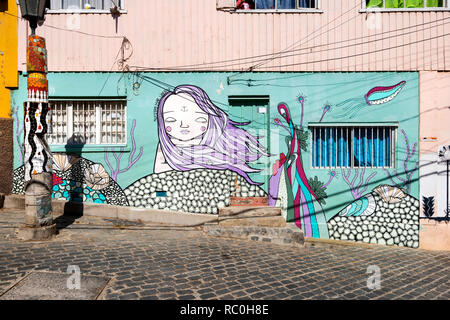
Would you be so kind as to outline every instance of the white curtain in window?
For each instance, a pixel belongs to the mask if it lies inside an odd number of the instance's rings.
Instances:
[[[50,9],[53,10],[57,10],[63,8],[61,7],[62,3],[62,0],[51,0],[50,3]]]
[[[83,0],[83,8],[86,8],[86,4],[89,4],[91,7],[91,9],[96,9],[100,10],[105,9],[107,9],[110,8],[104,5],[111,1],[107,0]]]
[[[81,9],[81,1],[79,0],[62,0],[62,9]]]

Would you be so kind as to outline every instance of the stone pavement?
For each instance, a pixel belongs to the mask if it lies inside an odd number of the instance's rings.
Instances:
[[[439,299],[450,300],[450,252],[435,252],[416,249],[380,246],[348,246],[324,244],[310,244],[304,247],[293,247],[260,242],[209,237],[204,235],[200,228],[176,228],[89,217],[83,217],[76,220],[58,217],[58,227],[66,226],[55,239],[49,242],[20,242],[14,238],[14,229],[25,219],[22,211],[0,210],[0,296],[25,276],[42,271],[65,273],[69,265],[78,265],[83,276],[99,276],[109,278],[109,282],[99,295],[97,299]],[[372,290],[367,289],[368,265],[377,265],[381,272],[381,288]]]

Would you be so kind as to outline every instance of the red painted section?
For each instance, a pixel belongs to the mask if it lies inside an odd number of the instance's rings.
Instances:
[[[230,206],[268,206],[268,198],[266,197],[231,197],[230,200]]]

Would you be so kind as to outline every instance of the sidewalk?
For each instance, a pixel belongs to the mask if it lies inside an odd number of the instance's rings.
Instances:
[[[61,233],[50,242],[19,242],[14,235],[14,229],[24,221],[24,212],[19,210],[0,210],[0,299],[7,297],[25,282],[32,283],[44,272],[64,280],[71,275],[66,273],[69,264],[80,267],[82,287],[89,277],[103,283],[91,298],[108,299],[441,299],[450,300],[450,252],[435,252],[415,249],[380,246],[345,246],[313,242],[304,247],[295,247],[252,241],[225,239],[205,236],[200,227],[171,227],[112,219],[89,217],[83,217],[76,219],[56,218]],[[367,269],[369,265],[379,266],[381,273],[381,289],[369,290],[367,286]]]

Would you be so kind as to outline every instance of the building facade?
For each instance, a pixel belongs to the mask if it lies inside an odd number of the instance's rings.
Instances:
[[[2,164],[2,169],[0,173],[0,193],[9,193],[12,188],[13,178],[12,180],[13,158],[13,121],[11,117],[11,90],[18,87],[18,74],[17,63],[18,59],[17,42],[17,10],[16,1],[8,0],[2,0],[0,3],[0,151],[1,149],[0,160]]]
[[[413,247],[439,247],[448,242],[444,175],[437,150],[450,143],[446,122],[450,117],[445,98],[448,94],[450,53],[446,48],[449,38],[446,25],[450,16],[446,1],[380,1],[239,1],[121,1],[113,11],[108,1],[74,1],[70,4],[54,0],[39,33],[47,39],[49,92],[53,126],[49,139],[54,156],[54,198],[78,201],[163,209],[215,215],[219,209],[243,198],[255,203],[267,201],[268,205],[281,207],[283,216],[303,230],[307,237],[326,238]],[[23,126],[23,111],[20,105],[26,99],[25,44],[27,25],[19,22],[19,88],[11,94],[15,120],[14,193],[23,193],[23,138],[19,129]]]

